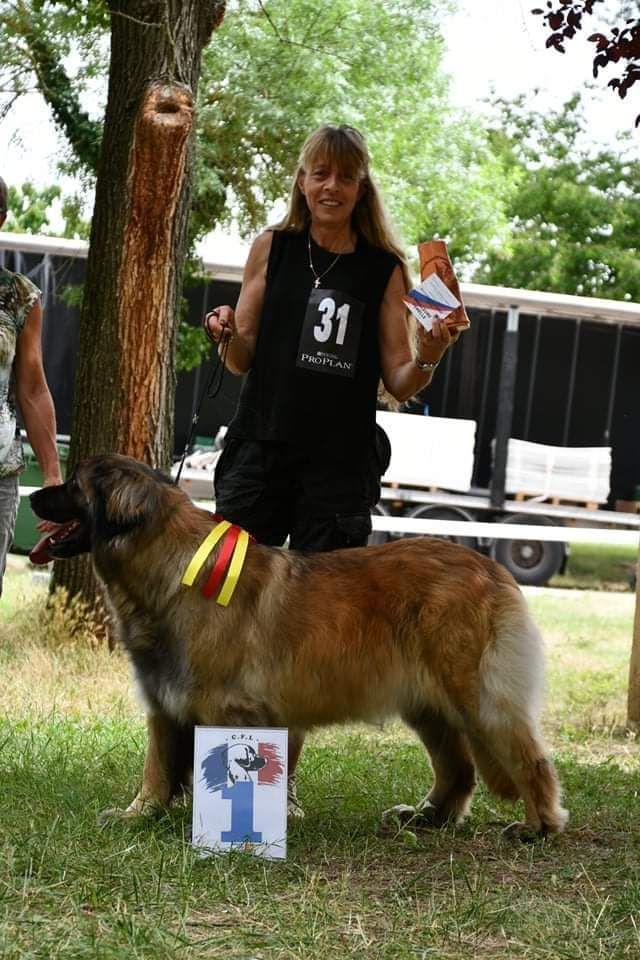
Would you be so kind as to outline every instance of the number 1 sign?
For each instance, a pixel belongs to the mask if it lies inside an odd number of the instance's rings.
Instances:
[[[221,852],[242,848],[265,858],[286,858],[287,780],[287,729],[195,727],[193,814],[193,844],[205,852]]]

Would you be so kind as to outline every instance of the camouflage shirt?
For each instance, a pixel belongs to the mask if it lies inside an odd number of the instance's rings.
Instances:
[[[28,314],[40,295],[39,289],[26,277],[0,267],[0,478],[17,474],[22,470],[24,465],[22,447],[16,420],[14,366],[17,340],[24,326]]]

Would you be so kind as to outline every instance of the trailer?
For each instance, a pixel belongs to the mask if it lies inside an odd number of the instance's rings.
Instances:
[[[638,304],[468,284],[463,286],[463,298],[475,321],[483,323],[490,342],[484,357],[491,356],[497,314],[505,316],[492,424],[486,423],[491,363],[486,361],[479,403],[474,406],[481,420],[444,420],[428,416],[410,420],[401,414],[378,414],[378,420],[390,435],[393,456],[383,482],[378,515],[447,521],[458,531],[460,521],[470,523],[470,533],[453,533],[450,538],[496,558],[523,584],[543,584],[566,567],[569,544],[556,538],[548,540],[473,534],[471,525],[481,523],[638,531],[640,524],[640,419],[635,401],[629,399],[620,381],[623,346],[637,359],[640,342],[640,308]],[[540,387],[540,357],[546,341],[554,339],[554,322],[569,320],[573,326],[570,338],[565,338],[566,361],[547,373],[566,386],[566,399],[554,418],[556,444],[549,444],[548,425],[537,422],[536,440],[525,440],[535,421],[534,406]],[[599,387],[597,402],[588,405],[600,414],[599,433],[582,431],[583,446],[570,446],[571,428],[580,436],[575,410],[581,411],[579,360],[588,363]],[[581,335],[600,336],[599,351],[589,350],[580,355]],[[519,339],[522,316],[529,327],[529,364]],[[445,465],[433,462],[448,446],[453,447],[453,458],[445,457]],[[615,412],[628,421],[625,430],[616,429]],[[476,483],[484,456],[486,485]],[[528,458],[541,471],[522,469],[522,460]],[[451,375],[450,357],[443,390],[446,394]],[[614,436],[616,446],[599,446],[593,440],[610,441]],[[373,535],[378,543],[390,534],[380,530]],[[489,430],[489,470],[486,465]],[[519,436],[511,435],[515,423]]]

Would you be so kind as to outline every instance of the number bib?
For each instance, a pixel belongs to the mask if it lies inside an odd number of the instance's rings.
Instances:
[[[365,304],[340,291],[327,289],[312,289],[306,309],[299,344],[296,365],[301,368],[354,378]]]

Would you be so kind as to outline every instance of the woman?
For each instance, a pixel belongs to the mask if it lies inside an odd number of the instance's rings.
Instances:
[[[435,323],[431,334],[421,328],[416,340],[402,301],[410,286],[406,260],[390,228],[379,192],[369,173],[369,156],[363,136],[350,126],[323,125],[303,145],[286,215],[280,224],[261,233],[254,242],[247,261],[237,307],[220,306],[205,316],[203,325],[231,371],[248,376],[217,467],[215,479],[216,509],[222,516],[250,531],[260,542],[280,546],[289,535],[290,548],[309,552],[364,545],[371,531],[370,509],[377,500],[380,469],[376,461],[375,417],[379,382],[401,403],[428,385],[452,338],[445,324]],[[301,743],[290,730],[290,774],[294,769]]]

